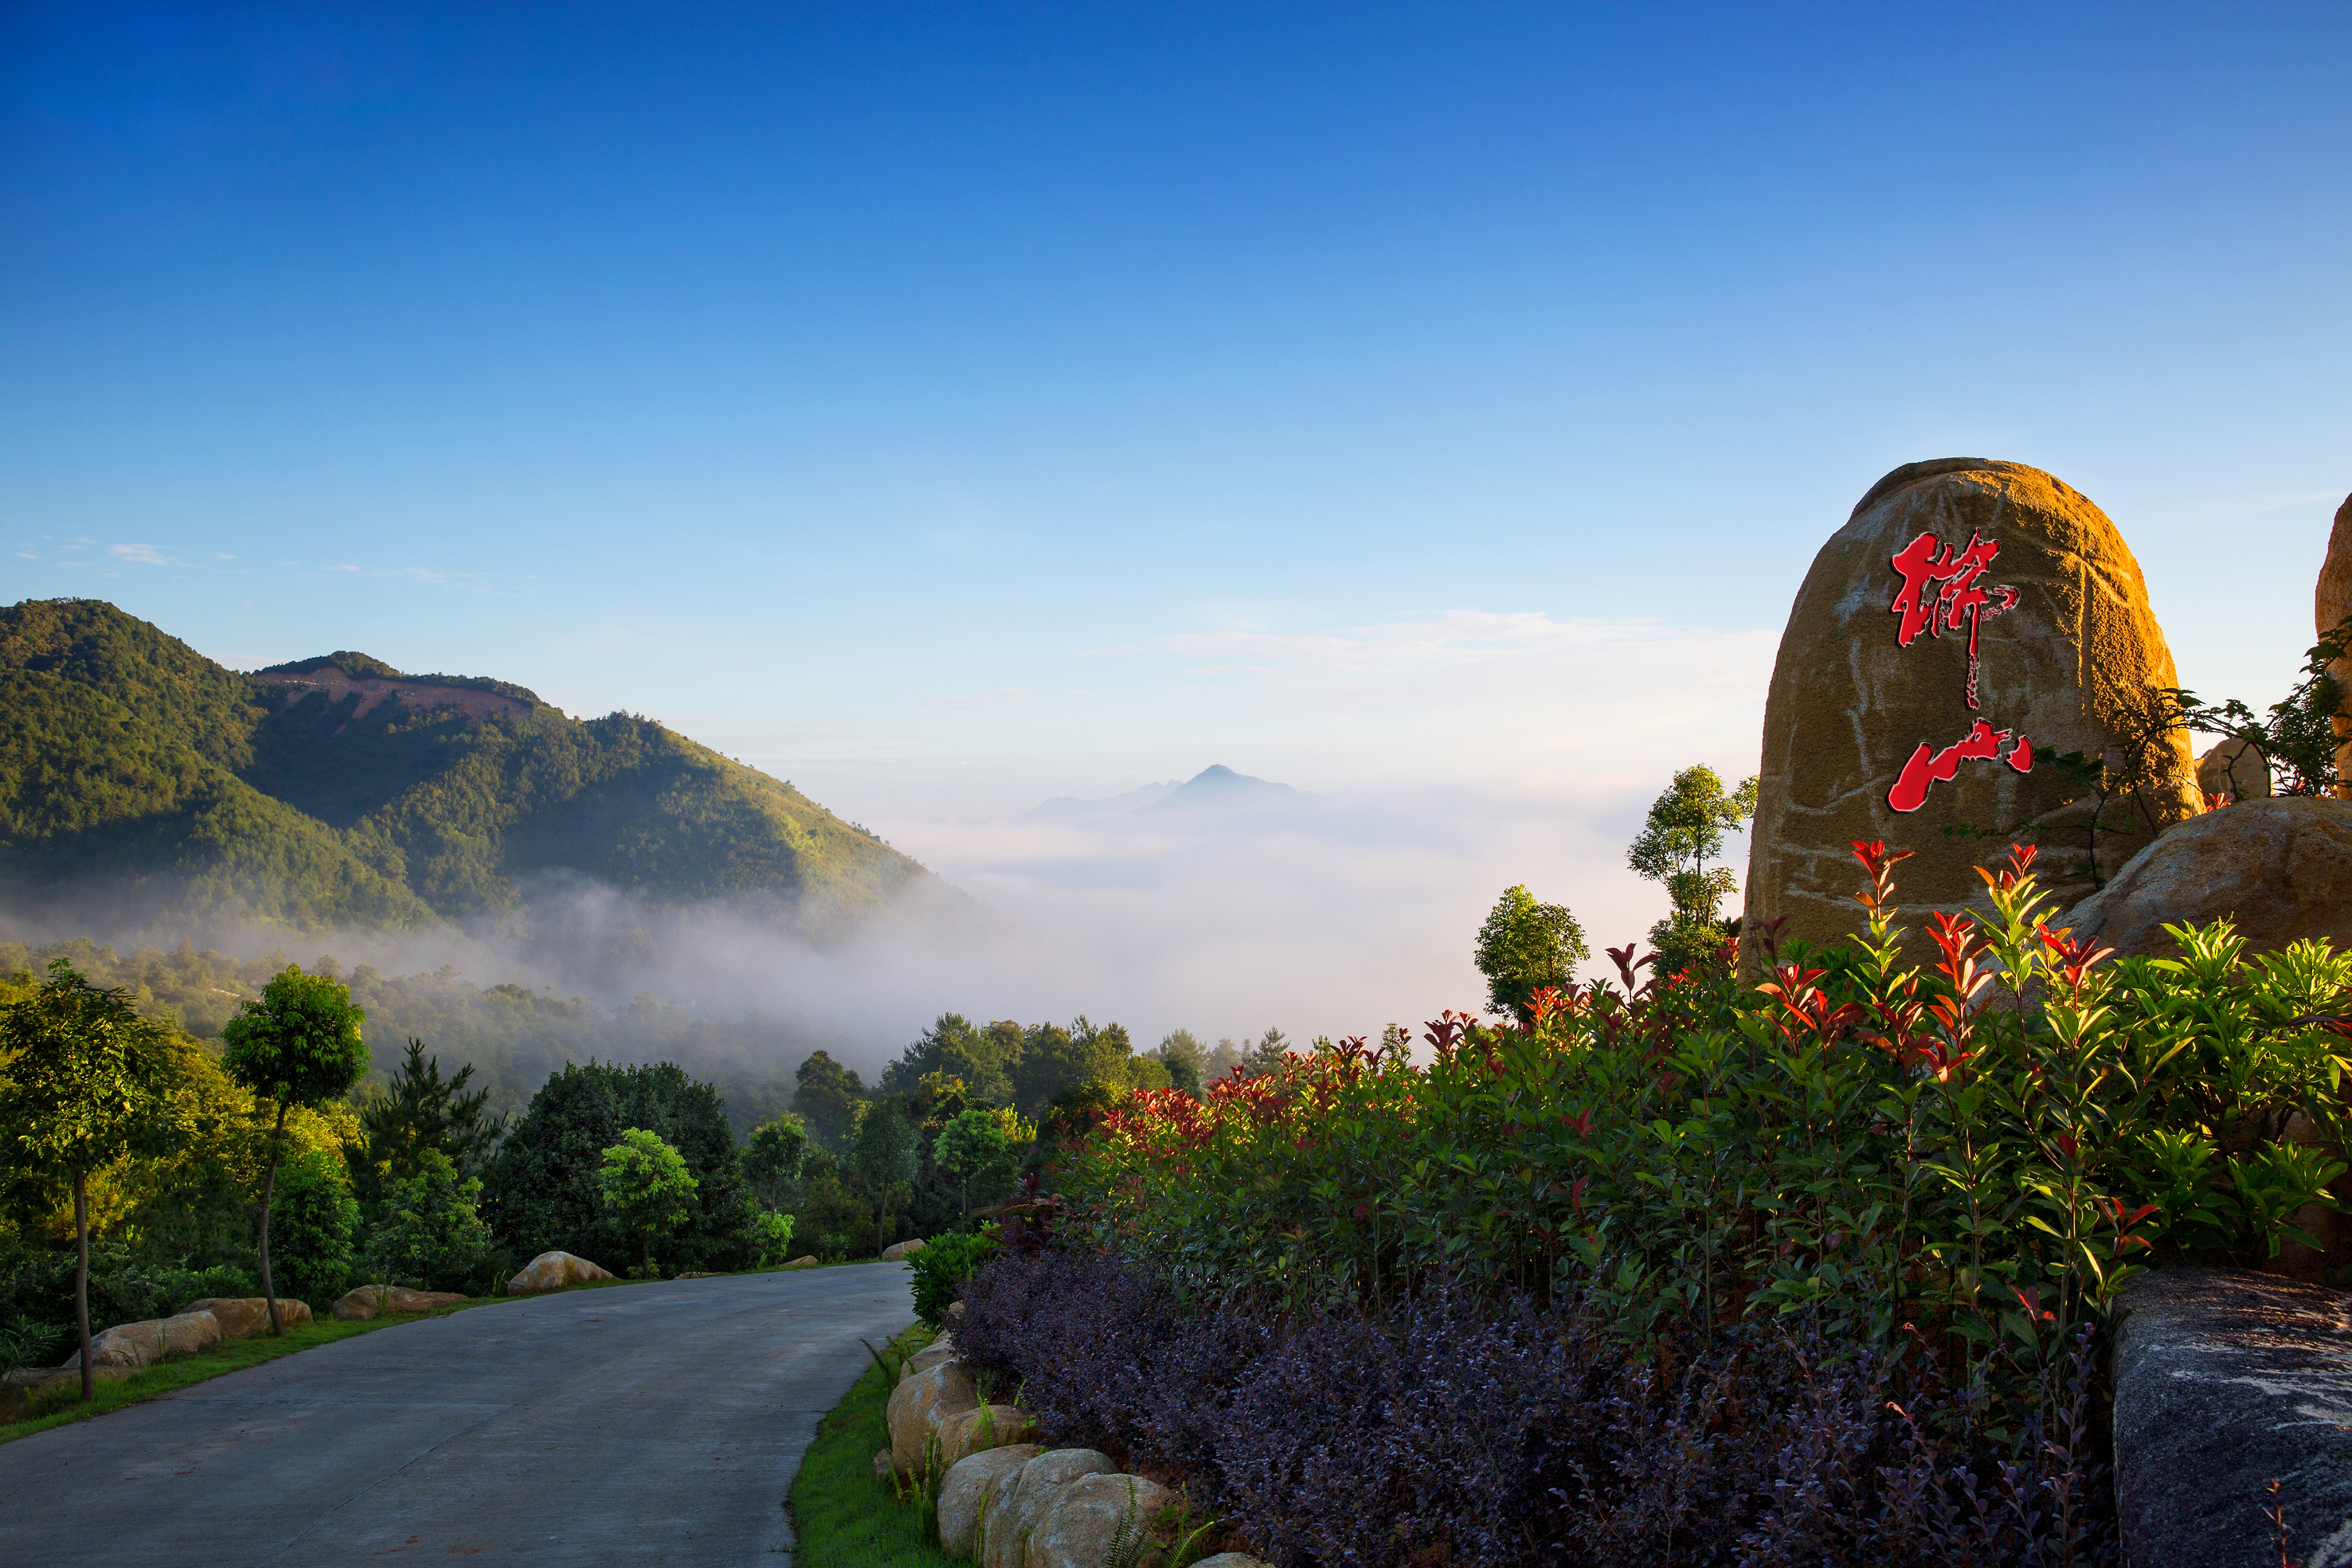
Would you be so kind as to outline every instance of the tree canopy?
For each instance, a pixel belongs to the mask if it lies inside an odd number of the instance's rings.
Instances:
[[[1721,854],[1727,834],[1746,823],[1756,810],[1759,783],[1752,776],[1730,791],[1710,768],[1696,764],[1676,773],[1668,788],[1650,806],[1643,829],[1629,848],[1628,863],[1637,873],[1665,885],[1672,904],[1671,913],[1650,933],[1664,973],[1679,970],[1711,955],[1727,936],[1717,915],[1722,901],[1738,889],[1738,878],[1728,866],[1708,864]]]
[[[650,1131],[677,1151],[698,1186],[688,1213],[671,1231],[664,1254],[682,1270],[723,1270],[750,1265],[750,1204],[734,1137],[719,1091],[668,1062],[628,1067],[593,1061],[567,1065],[548,1078],[499,1145],[484,1182],[483,1212],[494,1233],[520,1257],[555,1248],[586,1256],[634,1254],[640,1239],[612,1221],[597,1199],[595,1179],[604,1154],[630,1127]]]
[[[119,992],[94,987],[60,958],[37,990],[0,1011],[0,1051],[6,1072],[0,1080],[0,1143],[21,1171],[69,1183],[74,1196],[78,1264],[76,1296],[83,1397],[92,1395],[88,1283],[89,1231],[87,1196],[89,1177],[156,1136],[165,1124],[161,1109],[170,1092],[170,1059],[160,1027],[138,1016]]]
[[[1488,982],[1489,1010],[1532,1024],[1534,993],[1544,988],[1567,989],[1574,985],[1576,967],[1590,956],[1580,924],[1565,906],[1538,902],[1523,884],[1506,889],[1480,927],[1475,943],[1475,962]]]
[[[644,1273],[652,1277],[655,1239],[687,1219],[698,1185],[677,1151],[652,1132],[640,1128],[625,1128],[618,1142],[604,1150],[595,1180],[600,1199],[613,1223],[642,1240]]]

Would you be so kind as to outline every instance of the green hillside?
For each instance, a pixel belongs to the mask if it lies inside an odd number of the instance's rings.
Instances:
[[[404,926],[525,914],[535,875],[575,873],[657,903],[734,900],[820,935],[845,929],[928,873],[793,789],[635,715],[574,721],[520,686],[472,677],[408,676],[363,653],[340,653],[248,674],[225,669],[156,628],[97,600],[27,601],[0,611],[0,892],[47,901],[130,898],[150,921],[257,920],[299,929],[336,925]]]

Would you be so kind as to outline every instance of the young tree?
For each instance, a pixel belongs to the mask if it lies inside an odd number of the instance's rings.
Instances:
[[[1538,903],[1523,884],[1507,888],[1478,930],[1475,956],[1476,967],[1488,978],[1489,1011],[1512,1015],[1525,1027],[1533,1023],[1533,993],[1546,988],[1565,988],[1574,984],[1575,967],[1590,955],[1580,925],[1566,906]]]
[[[837,1150],[845,1146],[857,1125],[858,1111],[866,1097],[866,1089],[856,1071],[845,1069],[824,1051],[818,1049],[796,1069],[796,1089],[791,1108],[822,1145]]]
[[[760,1124],[751,1133],[743,1158],[744,1173],[769,1209],[781,1207],[785,1190],[799,1176],[808,1152],[809,1142],[806,1128],[798,1116],[787,1113]]]
[[[457,1166],[437,1148],[425,1148],[417,1158],[415,1175],[390,1185],[385,1225],[378,1231],[373,1250],[396,1272],[416,1281],[419,1289],[432,1290],[436,1278],[446,1283],[473,1272],[488,1253],[492,1239],[478,1209],[482,1183],[478,1177],[461,1177]]]
[[[593,1061],[568,1064],[548,1076],[502,1140],[484,1180],[483,1216],[502,1241],[521,1257],[556,1248],[591,1258],[623,1255],[638,1246],[637,1237],[615,1226],[597,1197],[596,1176],[604,1152],[632,1126],[653,1132],[677,1151],[698,1184],[692,1214],[663,1238],[663,1249],[682,1270],[723,1270],[749,1265],[751,1198],[739,1147],[716,1086],[694,1081],[672,1062],[624,1066]]]
[[[344,1160],[323,1149],[311,1149],[289,1155],[281,1166],[272,1207],[272,1260],[292,1298],[317,1303],[342,1293],[352,1270],[354,1238],[360,1228],[360,1206],[351,1191]]]
[[[1289,1051],[1289,1040],[1279,1029],[1270,1026],[1243,1057],[1240,1065],[1249,1076],[1255,1076],[1276,1071]]]
[[[1175,1087],[1196,1098],[1201,1094],[1207,1078],[1208,1051],[1189,1030],[1179,1029],[1167,1033],[1151,1054],[1165,1066]]]
[[[361,1032],[365,1012],[352,1004],[347,986],[290,967],[268,982],[259,998],[244,1003],[224,1028],[223,1069],[258,1099],[276,1103],[275,1124],[265,1150],[266,1171],[261,1198],[259,1260],[272,1335],[282,1332],[271,1273],[269,1217],[289,1110],[297,1105],[314,1107],[345,1094],[367,1071],[370,1058]]]
[[[620,1142],[604,1150],[596,1179],[602,1203],[618,1223],[642,1236],[645,1276],[653,1277],[652,1249],[655,1233],[683,1221],[690,1212],[698,1184],[679,1153],[654,1133],[633,1127],[623,1132]]]
[[[1018,1117],[1008,1112],[975,1107],[965,1110],[942,1128],[935,1143],[934,1156],[939,1166],[959,1179],[962,1215],[968,1221],[971,1212],[971,1188],[973,1179],[998,1174],[1009,1175],[1018,1161],[1008,1120],[1018,1125]]]
[[[360,1120],[367,1138],[368,1160],[395,1180],[405,1180],[418,1174],[420,1155],[427,1149],[438,1149],[465,1175],[478,1176],[486,1167],[503,1128],[503,1118],[483,1115],[489,1090],[466,1091],[475,1069],[469,1063],[444,1081],[435,1057],[426,1057],[424,1042],[413,1037],[406,1041],[404,1060],[395,1071],[386,1092],[362,1109]]]
[[[918,1171],[916,1134],[895,1102],[887,1099],[872,1103],[859,1123],[849,1151],[848,1162],[854,1176],[876,1200],[877,1211],[877,1245],[887,1245],[887,1208],[893,1186],[912,1182]]]
[[[1652,944],[1659,950],[1661,972],[1672,973],[1712,954],[1726,936],[1716,913],[1722,900],[1738,889],[1738,878],[1727,866],[1707,864],[1723,850],[1725,836],[1752,818],[1757,805],[1758,780],[1752,777],[1729,792],[1713,769],[1698,765],[1677,771],[1667,789],[1651,805],[1643,830],[1629,848],[1628,863],[1639,874],[1664,884],[1672,902],[1672,913],[1651,930]]]
[[[163,1134],[170,1093],[168,1052],[163,1028],[137,1016],[121,990],[95,988],[63,957],[52,960],[39,989],[0,1012],[0,1057],[5,1057],[5,1076],[0,1079],[0,1143],[27,1172],[70,1183],[74,1198],[77,1244],[76,1311],[84,1400],[94,1394],[89,1310],[89,1177]]]

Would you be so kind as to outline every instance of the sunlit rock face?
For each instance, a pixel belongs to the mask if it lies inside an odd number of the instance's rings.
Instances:
[[[1915,856],[1898,869],[1899,895],[1913,924],[1929,908],[1985,907],[1976,865],[2001,858],[2011,839],[2032,827],[2044,882],[2065,888],[2061,907],[2091,890],[2091,854],[2111,873],[2163,828],[2198,813],[2195,762],[2185,737],[2154,724],[2152,689],[2178,685],[2173,659],[2149,608],[2142,572],[2116,527],[2091,501],[2048,474],[2013,463],[1961,457],[1907,465],[1875,484],[1817,555],[1791,609],[1769,692],[1743,929],[1743,961],[1751,970],[1761,962],[1762,923],[1784,918],[1776,939],[1826,944],[1862,927],[1853,843],[1881,840]],[[2138,780],[2105,797],[2060,758],[2074,752]]]
[[[2348,497],[2335,515],[2329,544],[2315,592],[2315,632],[2324,638],[2352,612],[2352,497]],[[2352,766],[2352,716],[2339,711],[2333,723],[2337,737],[2336,767],[2340,777]],[[2352,657],[2332,660],[2328,670],[2339,685],[2352,693]]]

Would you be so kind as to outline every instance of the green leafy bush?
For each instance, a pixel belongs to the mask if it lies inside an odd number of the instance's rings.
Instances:
[[[426,1149],[418,1155],[418,1174],[412,1179],[389,1183],[386,1218],[373,1240],[371,1251],[394,1282],[412,1282],[419,1289],[448,1289],[476,1280],[491,1250],[492,1239],[477,1208],[482,1184],[478,1177],[459,1181],[453,1163],[437,1149]]]
[[[750,1227],[750,1236],[755,1267],[768,1267],[790,1260],[794,1225],[793,1216],[764,1207],[753,1210]]]
[[[319,1311],[341,1295],[351,1284],[361,1208],[350,1187],[342,1162],[324,1151],[311,1150],[289,1159],[278,1172],[270,1220],[273,1258],[280,1293],[304,1301]]]
[[[749,1265],[750,1197],[736,1144],[719,1091],[668,1062],[631,1067],[593,1062],[567,1065],[546,1079],[500,1145],[485,1182],[484,1211],[503,1243],[519,1258],[556,1248],[603,1261],[638,1254],[638,1239],[599,1205],[595,1177],[604,1153],[631,1127],[650,1131],[677,1151],[696,1185],[688,1218],[663,1237],[663,1260],[681,1270],[725,1271]]]
[[[910,1257],[915,1307],[919,1320],[935,1327],[944,1320],[961,1283],[1001,1249],[993,1234],[957,1233],[938,1237]]]
[[[655,1278],[654,1239],[684,1220],[690,1212],[697,1184],[677,1151],[653,1133],[638,1128],[625,1129],[618,1142],[604,1150],[596,1176],[597,1197],[613,1222],[640,1239],[644,1263],[631,1273]]]
[[[1614,951],[1623,985],[1537,996],[1528,1026],[1489,1028],[1452,1013],[1431,1026],[1426,1067],[1348,1041],[1190,1097],[1141,1093],[1108,1111],[1096,1134],[1066,1149],[1062,1185],[1085,1215],[1074,1239],[1137,1257],[1193,1300],[1251,1299],[1287,1310],[1382,1304],[1436,1277],[1548,1297],[1567,1287],[1632,1339],[1749,1315],[1804,1312],[1834,1338],[1881,1343],[1924,1334],[1950,1365],[2016,1379],[2046,1364],[2082,1322],[2105,1322],[2125,1279],[2149,1258],[2262,1265],[2296,1240],[2294,1214],[2307,1203],[2334,1204],[2345,1133],[2337,1107],[2352,957],[2308,942],[2250,960],[2228,925],[2176,931],[2180,957],[2115,961],[2043,924],[2028,849],[1988,878],[1993,916],[1932,915],[1928,967],[1907,965],[1891,921],[1896,854],[1866,844],[1868,930],[1847,946],[1781,965],[1761,987],[1738,984],[1721,958],[1643,982],[1630,948]],[[2316,1127],[2315,1149],[2282,1142],[2297,1113]]]

